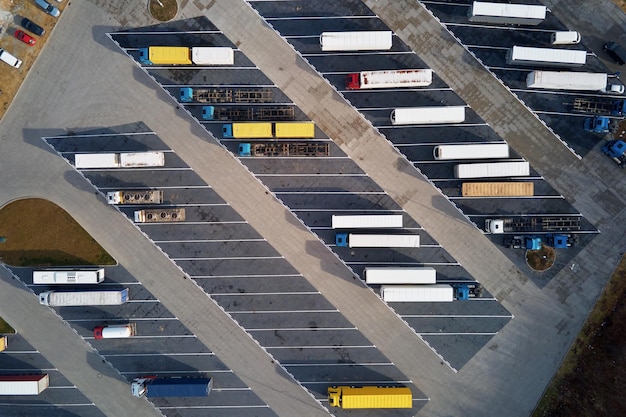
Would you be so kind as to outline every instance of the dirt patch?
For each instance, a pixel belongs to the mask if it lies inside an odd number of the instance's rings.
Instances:
[[[527,250],[526,255],[526,261],[530,268],[534,270],[539,272],[548,270],[554,263],[556,259],[556,254],[555,250],[551,247],[544,245],[540,250]]]
[[[4,242],[0,243],[0,260],[8,265],[17,266],[58,266],[81,265],[115,265],[114,259],[66,212],[55,204],[43,199],[21,199],[13,202],[0,209],[0,236]]]
[[[3,117],[10,104],[39,53],[45,44],[52,30],[58,19],[48,15],[31,0],[0,0],[0,47],[24,62],[19,69],[12,68],[3,62],[0,62],[1,69],[0,74],[0,119]],[[13,35],[17,29],[22,29],[19,24],[23,17],[26,17],[45,29],[46,33],[42,36],[36,36],[28,31],[24,31],[36,39],[36,45],[30,46],[16,39]],[[61,3],[54,2],[54,6],[62,10],[70,3],[65,1]]]
[[[178,11],[178,7],[177,0],[149,0],[149,11],[152,17],[157,20],[164,22],[168,21],[174,18]]]
[[[624,257],[577,338],[570,349],[561,367],[549,385],[532,417],[609,417],[626,415],[626,399],[623,394],[626,387],[624,372],[626,368],[626,257]]]

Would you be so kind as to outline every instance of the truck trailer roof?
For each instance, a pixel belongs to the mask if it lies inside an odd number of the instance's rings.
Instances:
[[[583,66],[586,62],[587,51],[582,50],[561,49],[553,48],[539,48],[531,47],[513,46],[507,53],[507,61],[509,64],[532,65],[561,66]]]
[[[545,6],[535,5],[498,3],[474,1],[469,12],[469,20],[473,22],[484,22],[508,24],[506,23],[517,24],[536,25],[542,22],[546,17],[547,8]]]
[[[322,51],[348,51],[371,50],[389,50],[392,46],[392,31],[355,31],[353,32],[323,32],[320,36],[320,44]]]
[[[363,229],[382,228],[401,228],[403,225],[403,216],[401,215],[332,215],[331,226],[334,229],[342,229],[359,228]]]
[[[462,123],[465,119],[465,106],[436,106],[433,107],[399,108],[392,110],[390,117],[392,125],[423,124]]]
[[[509,158],[509,146],[505,143],[491,143],[489,144],[462,144],[440,145],[434,147],[433,151],[433,155],[436,160],[471,159]]]
[[[487,163],[465,164],[459,164],[455,166],[455,178],[461,179],[470,178],[508,177],[527,176],[530,174],[530,168],[529,163],[524,161],[525,162],[505,162]]]
[[[599,91],[606,88],[608,81],[608,75],[604,73],[574,72],[570,71],[548,71],[536,70],[531,72],[527,75],[526,82],[528,88],[538,88],[562,90]]]

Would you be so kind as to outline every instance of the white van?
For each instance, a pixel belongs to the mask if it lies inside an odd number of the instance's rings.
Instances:
[[[22,65],[22,61],[18,59],[3,49],[0,48],[0,60],[16,68],[18,68]]]
[[[551,33],[551,44],[556,45],[577,44],[581,41],[581,36],[579,32],[575,31],[560,31]]]

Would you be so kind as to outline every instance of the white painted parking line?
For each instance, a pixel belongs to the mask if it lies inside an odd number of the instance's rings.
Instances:
[[[211,369],[199,370],[187,370],[183,371],[179,370],[145,370],[145,369],[141,371],[141,374],[147,375],[164,374],[177,374],[182,372],[187,373],[201,374],[208,373],[217,373],[226,374],[233,373],[232,370],[215,370]],[[124,372],[120,372],[120,374],[125,375],[135,375],[139,372],[135,371],[126,371]]]
[[[287,277],[296,278],[303,278],[302,274],[259,274],[257,275],[213,275],[209,276],[203,275],[191,275],[192,278],[197,279],[210,279],[217,278],[215,279],[232,278],[253,278],[251,279],[258,278],[268,277],[275,278],[289,278]]]
[[[272,295],[319,295],[320,293],[316,291],[304,291],[300,292],[254,292],[238,293],[240,292],[232,293],[211,293],[210,296],[249,296]],[[293,313],[295,311],[285,310],[281,312],[289,313]],[[237,313],[241,313],[238,310]],[[310,309],[306,311],[311,311]]]
[[[512,318],[514,315],[417,315],[419,314],[413,315],[402,315],[403,318]]]
[[[179,320],[175,317],[148,317],[144,318],[120,319],[110,318],[105,321],[110,322],[124,322],[124,323],[129,321],[133,322],[138,321],[142,321],[173,320],[171,321]],[[64,321],[69,323],[80,322],[89,322],[98,321],[98,319],[65,319]]]
[[[358,363],[352,362],[340,363],[336,362],[322,363],[317,362],[313,364],[309,363],[300,363],[286,364],[281,362],[282,365],[286,367],[299,367],[332,366],[394,366],[394,363],[390,362],[379,363],[363,362]]]
[[[247,224],[247,221],[221,221],[211,222],[203,221],[205,222],[197,221],[186,221],[184,222],[167,223],[168,226],[183,225],[197,225],[218,224],[218,225],[225,224]],[[137,226],[143,226],[152,227],[162,225],[164,224],[156,222],[157,223],[136,223]],[[163,242],[168,242],[167,240]]]
[[[418,333],[422,336],[477,336],[494,336],[498,334],[498,332],[487,332],[483,333],[479,332],[472,332],[462,333],[454,332],[448,333],[446,332],[438,333],[434,332],[436,333]]]
[[[37,350],[27,351],[15,351],[8,349],[4,350],[4,352],[8,354],[37,354],[41,353]]]
[[[274,193],[277,195],[352,195],[387,195],[387,193],[383,191],[361,192],[350,192],[338,191],[334,192],[324,191],[275,191]]]
[[[0,403],[0,406],[19,407],[31,407],[44,408],[49,407],[51,408],[68,407],[94,406],[94,403],[34,403],[30,402],[26,403],[19,403]],[[46,389],[50,389],[54,387],[49,387]]]
[[[47,136],[43,137],[44,140],[49,139],[56,139],[77,138],[83,138],[81,137],[90,138],[108,137],[125,136],[131,136],[152,135],[156,135],[156,133],[152,131],[147,132],[125,133],[96,134],[82,134],[78,133],[70,135],[51,136]]]
[[[318,173],[313,173],[291,174],[275,174],[269,173],[267,174],[255,174],[255,176],[260,178],[265,177],[309,177],[313,176],[318,177],[336,177],[341,176],[345,178],[354,177],[368,177],[367,174],[350,174],[330,173],[326,174]]]
[[[215,240],[207,239],[201,239],[179,240],[166,240],[168,241],[160,240],[155,240],[152,242],[159,243],[208,243],[231,242],[263,242],[267,239],[260,238],[258,239],[213,239]]]
[[[211,185],[201,185],[197,186],[191,185],[185,185],[183,186],[159,186],[158,189],[163,190],[170,190],[191,189],[212,189]],[[132,187],[125,187],[122,186],[118,187],[101,187],[98,189],[102,191],[111,190],[148,190],[155,189],[152,187],[144,187],[140,186]],[[224,203],[225,205],[229,205],[228,203]]]
[[[215,354],[211,352],[209,353],[173,353],[161,352],[159,353],[133,353],[123,354],[125,353],[119,354],[103,354],[103,356],[108,357],[134,357],[157,356],[215,356]],[[133,336],[134,339],[137,336]]]
[[[135,36],[140,34],[143,35],[160,35],[183,34],[217,34],[221,36],[222,32],[218,30],[185,30],[183,31],[144,31],[122,32],[115,32],[115,35],[131,35]]]
[[[321,310],[307,309],[309,310],[262,310],[264,311],[257,310],[253,310],[245,311],[247,310],[239,311],[235,311],[229,312],[230,315],[245,314],[281,314],[288,313],[292,314],[299,313],[339,313],[339,311],[335,309]]]
[[[355,327],[335,327],[331,328],[319,327],[312,328],[308,327],[304,328],[286,328],[277,327],[273,328],[251,328],[247,329],[247,332],[271,331],[325,331],[348,330],[359,330]]]
[[[376,348],[376,345],[357,345],[353,346],[349,345],[340,345],[342,346],[334,345],[315,345],[307,346],[298,345],[294,346],[265,346],[264,349],[297,349],[301,350],[310,349],[335,349],[339,348],[343,349],[362,348]]]
[[[134,300],[130,299],[126,302],[129,303],[160,303],[160,301],[156,299],[152,300]]]
[[[170,258],[176,261],[193,261],[214,260],[255,260],[278,259],[285,259],[281,256],[243,256],[241,257],[202,257],[180,258]]]
[[[199,88],[218,88],[222,89],[235,88],[270,88],[277,87],[273,84],[198,84],[185,84],[184,87]],[[204,106],[211,105],[211,103],[191,102],[190,103],[184,102],[184,106],[193,105],[202,105]],[[175,84],[163,84],[162,88],[181,88],[183,85]],[[242,106],[242,103],[227,103],[228,106]],[[274,102],[269,103],[259,103],[259,105],[275,105],[280,103]],[[253,67],[246,67],[240,69],[257,69]],[[213,122],[228,123],[228,121],[215,121]],[[162,67],[162,69],[173,69],[170,67]],[[176,70],[181,69],[177,65]],[[288,104],[293,104],[292,102],[288,102]],[[212,103],[216,105],[221,103]],[[244,103],[249,105],[252,103]],[[254,103],[255,107],[258,103]],[[197,68],[195,68],[196,72]]]
[[[315,385],[319,384],[330,385],[363,385],[364,381],[360,380],[352,381],[348,380],[348,381],[341,380],[343,381],[300,381],[301,384],[306,385]],[[368,380],[367,383],[369,385],[388,385],[393,381],[385,380]],[[398,380],[392,382],[395,384],[411,384],[414,382],[410,380]]]
[[[221,406],[177,406],[155,407],[160,410],[179,409],[204,409],[208,410],[215,409],[250,409],[269,408],[269,405],[243,405]]]

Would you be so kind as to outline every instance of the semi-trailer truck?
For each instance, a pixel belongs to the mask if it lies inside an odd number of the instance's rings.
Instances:
[[[263,121],[282,120],[294,120],[295,116],[295,112],[294,107],[289,106],[271,107],[257,107],[259,108],[208,106],[202,106],[202,120],[221,120],[242,121],[265,120]]]
[[[149,167],[157,167],[165,165],[165,158],[163,152],[137,152],[135,153],[108,153],[78,154],[75,155],[75,167],[78,169],[101,168],[126,168]]]
[[[476,178],[501,177],[507,177],[528,176],[530,173],[530,167],[528,162],[500,162],[496,163],[457,164],[454,169],[455,178],[459,179]]]
[[[234,65],[234,52],[232,48],[226,47],[192,47],[170,46],[152,46],[139,49],[139,60],[141,64],[148,65],[198,65],[209,66],[230,65]]]
[[[509,146],[505,143],[490,143],[488,144],[468,144],[438,145],[433,148],[433,155],[436,160],[472,159],[484,159],[507,158],[509,157]]]
[[[320,46],[322,51],[352,51],[375,50],[390,50],[392,47],[392,31],[357,31],[355,32],[323,32],[320,36]]]
[[[530,182],[466,182],[462,184],[462,197],[528,197],[534,195],[534,183]]]
[[[469,21],[474,22],[481,22],[501,24],[532,25],[538,25],[546,19],[546,6],[519,4],[498,3],[474,1],[468,13]]]
[[[37,395],[44,391],[49,385],[49,376],[46,374],[42,374],[38,375],[0,375],[0,395],[7,396],[33,395]]]
[[[436,270],[431,267],[366,267],[364,271],[365,280],[367,285],[402,284],[436,284]]]
[[[411,390],[407,387],[393,387],[371,386],[358,387],[346,386],[334,386],[327,389],[328,399],[329,406],[347,409],[355,409],[412,408],[412,395]]]
[[[223,125],[223,134],[224,138],[306,138],[315,138],[315,126],[313,122],[284,122],[268,123],[270,122],[260,123],[231,123]]]
[[[508,64],[519,65],[542,66],[573,67],[585,65],[586,61],[587,52],[583,50],[526,47],[518,46],[514,46],[507,51],[506,58]]]
[[[390,117],[392,125],[425,124],[462,123],[465,119],[465,106],[436,106],[434,107],[400,108],[392,110]]]
[[[298,143],[288,142],[290,143],[273,141],[274,142],[254,143],[240,143],[238,146],[238,155],[242,157],[283,157],[292,156],[321,157],[330,155],[330,144],[321,142],[306,142]]]
[[[57,270],[53,269],[33,271],[33,284],[46,284],[50,285],[59,284],[97,284],[103,281],[105,277],[105,272],[104,268],[90,269],[82,268],[84,269],[70,270]]]
[[[181,102],[189,103],[189,102],[212,103],[266,103],[272,101],[272,90],[268,89],[254,89],[250,88],[246,89],[214,88],[201,88],[181,87],[179,93],[179,98]]]
[[[340,247],[361,248],[398,248],[402,247],[411,248],[416,248],[420,247],[420,236],[411,234],[370,234],[336,233],[336,246]]]
[[[169,209],[158,209],[142,210],[134,211],[134,221],[137,223],[146,223],[169,222],[181,222],[185,220],[185,208],[171,208]]]
[[[51,306],[89,306],[112,305],[120,305],[126,303],[129,298],[129,290],[127,288],[119,290],[85,291],[60,292],[56,291],[50,291],[39,293],[39,304]]]
[[[485,219],[485,231],[489,233],[496,234],[524,232],[539,232],[543,231],[560,232],[573,231],[580,230],[580,217],[571,216],[565,217],[521,217],[511,218],[489,219]]]
[[[163,190],[122,190],[107,192],[106,197],[108,204],[117,205],[144,204],[161,204],[163,201]]]
[[[212,378],[198,378],[176,377],[165,378],[155,377],[148,377],[146,378],[134,378],[131,384],[131,391],[133,396],[138,397],[145,396],[149,398],[160,397],[205,397],[210,394],[212,387]]]
[[[430,69],[403,69],[401,70],[362,71],[361,72],[348,74],[346,81],[346,88],[350,90],[367,89],[398,88],[401,87],[424,87],[432,84],[432,75],[433,71]]]
[[[331,224],[332,229],[376,229],[401,228],[403,225],[403,216],[401,215],[332,215]]]
[[[528,88],[563,90],[594,91],[606,91],[608,83],[608,74],[604,73],[573,72],[569,71],[550,71],[536,70],[528,73],[526,80],[526,84]]]
[[[118,325],[110,326],[106,325],[96,326],[94,329],[94,337],[96,340],[114,338],[127,338],[132,337],[136,335],[136,323],[130,323],[123,325]]]
[[[381,296],[385,302],[450,302],[456,300],[468,300],[469,298],[482,296],[482,287],[480,284],[466,283],[458,283],[456,284],[413,285],[382,285],[380,291]]]

